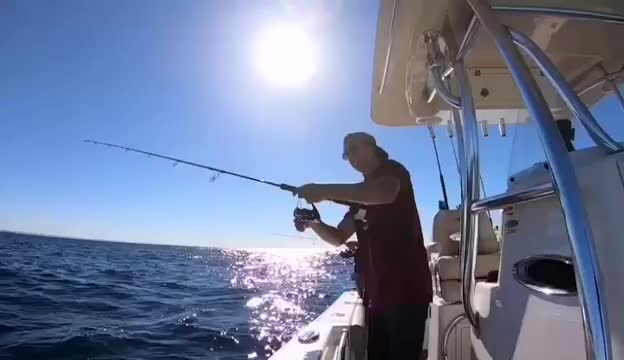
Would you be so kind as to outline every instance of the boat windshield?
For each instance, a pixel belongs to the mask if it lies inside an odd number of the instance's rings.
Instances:
[[[528,168],[537,163],[547,161],[544,153],[537,129],[533,121],[528,121],[526,124],[510,127],[510,134],[513,138],[509,166],[508,177]],[[604,98],[590,109],[599,123],[607,132],[607,133],[617,141],[624,142],[624,111],[621,105],[614,96],[611,95]],[[586,149],[595,146],[584,127],[574,118],[572,118],[572,125],[575,130],[575,137],[573,143],[576,150]]]

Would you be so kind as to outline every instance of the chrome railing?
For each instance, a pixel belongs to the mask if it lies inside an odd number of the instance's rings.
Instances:
[[[455,328],[464,320],[466,319],[466,314],[460,314],[454,318],[444,330],[443,335],[441,347],[441,352],[440,356],[442,360],[448,360],[449,356],[448,345],[449,345],[450,335]]]
[[[464,156],[464,164],[462,186],[462,212],[460,260],[460,266],[462,277],[461,295],[464,309],[468,319],[477,334],[479,330],[478,315],[473,311],[471,303],[471,296],[474,285],[475,261],[478,247],[477,236],[479,223],[476,219],[476,215],[471,210],[472,204],[480,198],[480,189],[479,184],[480,172],[479,168],[478,125],[472,94],[467,72],[462,60],[457,60],[454,65],[454,73],[459,86],[460,96],[462,100],[461,112],[463,123],[463,137],[465,149]]]
[[[548,79],[563,100],[580,122],[587,130],[589,134],[597,145],[601,147],[608,153],[616,152],[622,150],[622,146],[607,134],[607,133],[598,123],[585,104],[581,101],[579,97],[556,67],[538,46],[526,35],[513,29],[509,29],[513,42],[525,51],[531,57]]]
[[[442,77],[442,70],[444,56],[439,46],[439,33],[434,31],[428,31],[423,34],[425,47],[426,47],[428,69],[432,76],[433,85],[435,90],[430,96],[430,101],[434,95],[437,94],[447,103],[453,107],[459,109],[461,108],[461,103],[460,99],[452,94],[446,86]]]
[[[344,360],[344,355],[345,355],[348,336],[349,332],[347,328],[343,329],[342,330],[341,336],[339,342],[339,343],[335,350],[334,355],[332,358],[334,360]]]
[[[478,231],[478,222],[471,210],[472,203],[479,199],[479,176],[478,126],[471,89],[468,80],[468,76],[462,60],[458,60],[453,65],[454,73],[459,85],[461,112],[464,127],[454,113],[452,117],[456,127],[459,142],[460,134],[463,144],[458,147],[463,150],[460,154],[461,161],[462,215],[460,254],[460,267],[462,275],[462,304],[468,320],[477,332],[478,330],[478,315],[472,310],[471,301],[471,295],[474,284],[475,261],[477,248],[475,235]],[[451,94],[441,78],[441,74],[439,70],[442,65],[442,59],[438,41],[439,33],[435,32],[428,32],[423,35],[427,51],[427,59],[430,75],[434,78],[433,85],[438,94],[452,106],[457,107],[452,103],[453,95],[445,97],[441,94]]]
[[[539,7],[517,6],[508,6],[501,5],[497,6],[492,6],[492,10],[502,14],[522,15],[543,16],[551,16],[564,17],[569,19],[595,21],[617,24],[624,24],[624,16],[606,13],[591,11],[587,11],[571,9]]]
[[[441,65],[437,64],[433,64],[429,66],[429,70],[432,74],[432,78],[434,87],[436,92],[443,100],[454,108],[461,109],[461,100],[450,92],[445,85],[442,79],[441,69]]]
[[[397,4],[398,0],[393,1],[392,13],[390,22],[388,35],[387,42],[388,42],[386,50],[386,55],[382,75],[381,82],[379,87],[378,92],[381,96],[385,88],[386,82],[389,66],[391,55],[393,41],[394,31],[394,26],[395,20],[397,13]]]
[[[511,29],[510,31],[513,42],[523,49],[537,64],[569,108],[579,120],[595,143],[608,153],[624,150],[621,145],[608,135],[606,131],[602,128],[588,109],[586,105],[580,100],[580,96],[584,93],[604,83],[609,83],[620,104],[624,107],[624,99],[618,89],[611,83],[614,79],[624,76],[624,71],[612,74],[618,76],[607,76],[596,83],[576,93],[556,67],[537,45],[530,38],[523,34]],[[482,28],[476,24],[480,24],[476,17],[473,17],[466,31],[464,38],[456,55],[456,59],[462,59],[466,55],[478,32]],[[438,91],[436,84],[435,74],[432,74],[435,90]],[[566,11],[562,15],[571,16]],[[548,14],[554,14],[553,10]]]
[[[608,82],[611,82],[617,79],[624,77],[624,70],[622,70],[609,74],[607,74],[603,77],[597,80],[588,86],[579,91],[578,90],[578,95],[581,96],[585,93],[591,90]]]
[[[536,124],[552,174],[555,190],[559,197],[576,266],[576,278],[585,330],[587,358],[611,359],[611,347],[605,302],[600,291],[602,281],[593,238],[587,215],[582,201],[580,187],[566,147],[558,132],[553,117],[540,89],[515,45],[509,32],[499,21],[487,2],[483,0],[466,0],[474,11],[483,28],[492,36],[526,104],[530,114]],[[462,274],[463,290],[472,285],[474,270],[474,259],[477,245],[474,237],[472,203],[478,199],[478,186],[474,189],[478,174],[478,145],[465,135],[466,149],[466,174],[463,213],[463,235],[462,257],[465,256]],[[464,116],[465,134],[473,135],[475,123],[473,105],[471,99],[464,67],[457,61],[454,68],[461,90],[462,112]],[[471,324],[475,326],[476,322],[471,307],[466,313]],[[471,301],[462,293],[462,299],[469,302],[463,308],[469,307]],[[478,327],[474,328],[478,335]]]
[[[472,212],[477,213],[485,211],[504,208],[508,206],[520,204],[553,196],[555,195],[555,191],[553,187],[552,183],[548,183],[524,189],[505,193],[489,197],[474,202],[472,206]]]
[[[467,0],[475,12],[479,27],[473,20],[465,36],[461,50],[451,66],[460,88],[459,104],[461,108],[464,128],[463,132],[462,181],[462,245],[461,250],[462,300],[466,316],[478,336],[478,315],[473,312],[471,304],[471,294],[474,283],[474,261],[478,247],[476,235],[478,226],[474,213],[495,207],[533,200],[558,194],[575,261],[577,285],[585,330],[587,357],[598,359],[611,359],[611,347],[605,301],[600,291],[602,281],[591,229],[581,196],[580,187],[565,145],[560,137],[549,108],[536,82],[519,52],[514,42],[528,53],[541,68],[560,95],[586,128],[596,143],[607,152],[621,151],[621,145],[612,140],[599,125],[571,87],[544,53],[529,38],[518,32],[510,32],[497,19],[492,9],[484,0]],[[490,33],[506,63],[537,126],[551,171],[554,186],[545,185],[480,200],[477,180],[479,175],[478,138],[476,115],[466,71],[461,59],[468,51],[471,42],[480,26]],[[562,15],[569,18],[624,23],[624,18],[612,17],[597,13],[583,13],[545,9],[546,15]],[[456,104],[449,90],[443,84],[438,66],[428,64],[430,73],[434,79],[434,89],[455,109]],[[499,11],[522,13],[540,13],[534,8],[498,8]],[[604,77],[603,83],[612,78],[612,74]]]
[[[623,110],[624,108],[624,98],[622,94],[614,80],[610,79],[606,79],[606,83],[611,89],[618,102],[622,108]],[[607,71],[602,64],[598,64],[596,67],[600,69],[604,76],[605,76],[609,75]]]
[[[470,22],[468,27],[467,27],[465,35],[461,42],[457,52],[455,56],[456,59],[463,59],[468,53],[471,48],[478,33],[479,32],[480,24],[476,17],[473,16]]]

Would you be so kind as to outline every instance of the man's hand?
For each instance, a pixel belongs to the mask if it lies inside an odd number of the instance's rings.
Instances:
[[[325,189],[324,185],[315,184],[311,183],[312,184],[307,184],[300,187],[296,189],[295,193],[298,197],[306,200],[310,203],[317,203],[328,199],[328,193]]]
[[[307,184],[295,189],[295,194],[300,198],[304,198],[310,203],[315,203],[327,200],[362,204],[367,205],[375,205],[386,204],[394,202],[400,190],[400,183],[399,179],[393,176],[383,176],[378,178],[360,183],[348,184]]]
[[[310,227],[312,223],[311,221],[296,219],[294,219],[294,223],[296,230],[300,232],[304,232],[306,229]]]

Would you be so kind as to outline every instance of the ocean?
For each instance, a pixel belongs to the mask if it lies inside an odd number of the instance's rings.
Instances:
[[[344,291],[354,287],[350,277],[353,268],[351,259],[343,259],[334,251],[322,251],[318,249],[271,249],[237,250],[195,247],[137,244],[56,238],[6,233],[0,233],[0,359],[94,359],[264,359],[273,353],[299,329],[318,315]]]

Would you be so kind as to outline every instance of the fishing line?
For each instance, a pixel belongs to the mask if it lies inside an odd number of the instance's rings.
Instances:
[[[287,184],[274,182],[210,166],[196,163],[168,156],[142,150],[109,143],[91,140],[84,140],[84,142],[137,153],[166,160],[172,161],[175,167],[178,163],[209,170],[215,173],[210,177],[209,182],[214,182],[220,174],[224,174],[243,179],[267,185],[278,188],[282,190],[287,191],[295,195],[298,187]],[[295,220],[295,228],[302,233],[305,229],[304,223],[312,221],[316,222],[320,221],[320,213],[314,204],[311,204],[312,208],[310,209],[303,208],[299,199],[297,206],[293,212]],[[353,203],[342,201],[332,200],[328,200],[341,205],[351,206]]]
[[[212,175],[209,181],[214,182],[220,174],[224,174],[259,183],[276,187],[282,190],[290,192],[294,195],[296,192],[297,187],[287,184],[282,183],[280,184],[275,182],[269,181],[230,171],[196,163],[180,159],[154,153],[138,149],[102,142],[91,140],[84,140],[84,142],[109,147],[116,148],[146,155],[149,157],[154,157],[172,161],[174,167],[179,163],[212,171],[216,173]]]

